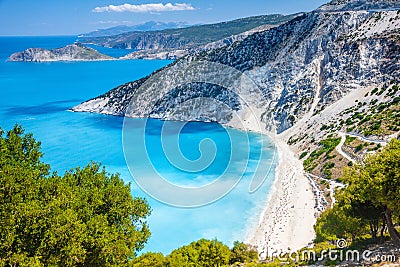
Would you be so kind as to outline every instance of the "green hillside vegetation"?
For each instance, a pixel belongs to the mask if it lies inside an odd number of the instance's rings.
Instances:
[[[364,96],[370,99],[362,102],[358,100],[357,105],[345,110],[342,114],[350,114],[350,117],[345,120],[344,125],[348,132],[357,131],[365,136],[378,135],[376,136],[390,135],[400,130],[400,105],[399,86],[395,84],[386,85],[381,88],[376,88]],[[384,98],[383,102],[379,102],[378,98]]]
[[[350,155],[355,159],[359,161],[361,161],[364,156],[369,152],[374,152],[379,151],[382,149],[382,145],[378,143],[379,144],[377,144],[373,142],[366,142],[355,137],[347,136],[346,135],[346,140],[342,148],[342,149]]]
[[[304,169],[308,172],[318,171],[314,174],[323,176],[324,178],[331,179],[332,177],[332,170],[335,166],[335,162],[332,160],[337,156],[333,152],[336,147],[340,142],[340,138],[336,138],[332,136],[334,135],[329,135],[327,138],[322,140],[318,143],[319,147],[310,153],[310,155],[303,161]],[[303,152],[302,156],[305,157],[308,153]]]
[[[197,46],[224,39],[225,38],[242,33],[263,25],[278,25],[288,21],[299,15],[299,14],[286,15],[274,14],[272,15],[266,15],[244,18],[231,21],[213,24],[208,24],[176,29],[169,29],[160,31],[144,32],[133,32],[125,33],[113,36],[86,38],[80,38],[79,41],[85,43],[93,43],[99,45],[105,45],[109,47],[117,47],[124,48],[126,43],[132,42],[134,44],[144,40],[144,38],[151,40],[160,36],[163,38],[163,42],[164,48],[174,48],[183,47],[188,45],[193,46]]]
[[[340,143],[340,138],[334,138],[337,131],[346,132],[355,132],[365,137],[374,136],[372,139],[376,138],[381,139],[386,136],[397,133],[400,129],[400,90],[398,85],[393,81],[378,88],[378,87],[365,94],[364,99],[356,100],[354,106],[347,108],[338,115],[341,119],[321,126],[320,131],[325,132],[326,138],[317,143],[311,142],[319,146],[312,151],[309,147],[301,153],[299,157],[304,160],[303,164],[306,171],[323,178],[339,180],[340,181],[343,174],[344,167],[353,165],[353,162],[349,161],[341,155],[335,150],[336,145]],[[361,161],[367,154],[376,152],[382,150],[382,145],[372,142],[367,142],[354,137],[346,136],[346,140],[341,149],[357,161]],[[289,140],[289,144],[297,143],[308,136],[304,135],[296,139],[292,137]]]
[[[363,98],[355,100],[354,105],[339,113],[339,119],[331,120],[326,124],[322,124],[320,131],[323,131],[327,134],[333,134],[338,131],[345,132],[356,132],[366,137],[373,136],[381,137],[390,135],[400,131],[400,88],[394,80],[385,84],[379,88],[377,87],[366,93]],[[292,138],[290,143],[295,143],[302,140],[308,136],[304,135],[298,138]]]
[[[89,47],[83,46],[85,45],[78,43],[73,44],[78,48],[79,48],[76,58],[86,59],[90,60],[91,59],[114,59],[110,56],[108,56],[100,53],[96,50]],[[61,49],[56,49],[52,51],[62,51],[62,47]]]
[[[272,25],[277,25],[283,23],[291,19],[298,15],[286,15],[275,14],[273,15],[268,15],[249,17],[231,21],[214,24],[209,24],[190,27],[181,29],[177,29],[165,30],[165,33],[174,35],[178,35],[182,38],[192,40],[195,42],[204,44],[215,41],[234,35],[236,35],[255,28],[260,26],[269,24]]]

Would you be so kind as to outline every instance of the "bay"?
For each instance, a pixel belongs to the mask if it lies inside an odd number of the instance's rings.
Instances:
[[[152,214],[148,221],[152,235],[144,251],[157,251],[168,253],[178,247],[201,238],[216,238],[231,246],[234,240],[243,240],[247,232],[257,224],[258,218],[263,208],[274,179],[275,153],[274,145],[266,136],[225,128],[218,124],[193,122],[186,124],[180,133],[172,131],[171,135],[179,134],[179,143],[183,154],[187,159],[194,160],[202,156],[198,146],[202,140],[211,140],[215,145],[217,153],[215,159],[209,167],[198,173],[184,172],[169,162],[160,146],[161,132],[164,122],[157,120],[148,120],[147,147],[154,167],[164,176],[172,182],[180,185],[201,186],[213,181],[226,170],[227,164],[246,165],[246,171],[243,177],[233,190],[217,201],[197,208],[179,208],[157,201],[140,189],[130,173],[124,158],[122,139],[122,130],[124,118],[90,113],[72,113],[68,109],[86,100],[106,92],[116,86],[145,76],[171,62],[163,60],[148,61],[144,60],[88,62],[65,62],[37,63],[5,62],[11,53],[31,47],[56,48],[74,42],[77,37],[71,36],[58,37],[0,37],[0,127],[7,130],[19,123],[41,141],[44,154],[43,160],[51,165],[54,170],[61,173],[78,166],[83,166],[92,161],[101,162],[108,172],[118,172],[126,182],[131,182],[132,195],[146,198],[152,208]],[[250,149],[243,143],[242,153],[249,149],[250,155],[230,163],[231,144],[230,135],[239,138],[250,138]],[[254,193],[249,193],[248,189],[253,173],[260,164],[268,175],[261,187]],[[137,167],[145,171],[147,167],[144,162],[137,162]],[[171,122],[168,127],[181,127],[180,123]],[[123,54],[127,51],[112,51],[113,54]],[[142,119],[131,119],[140,124]],[[237,173],[228,174],[235,178]],[[261,142],[268,144],[262,148]],[[263,156],[259,159],[261,152]]]

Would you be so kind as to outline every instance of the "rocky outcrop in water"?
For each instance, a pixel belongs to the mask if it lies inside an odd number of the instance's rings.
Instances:
[[[82,61],[105,60],[110,60],[115,58],[102,54],[95,50],[78,43],[75,43],[64,47],[50,50],[46,49],[38,48],[29,48],[22,52],[17,52],[13,54],[9,57],[8,61],[38,62],[64,61]]]
[[[206,61],[215,62],[229,66],[241,71],[253,80],[262,92],[262,98],[253,100],[254,107],[263,109],[259,119],[265,122],[271,130],[276,129],[279,133],[289,128],[306,115],[315,114],[321,111],[328,105],[340,99],[348,93],[366,87],[375,86],[394,79],[398,79],[400,72],[400,13],[397,9],[400,1],[343,1],[335,0],[313,12],[298,17],[284,24],[266,31],[254,34],[241,41],[219,49],[188,56],[178,61],[178,63],[198,61]],[[147,102],[160,96],[150,92],[137,103],[135,96],[147,93],[138,90],[145,81],[155,76],[157,72],[152,75],[137,81],[120,86],[107,93],[73,108],[74,111],[88,111],[121,116],[142,117],[147,116],[165,119],[180,119],[184,120],[197,119],[196,115],[179,117],[164,109],[155,107],[150,115],[142,112]],[[205,83],[194,86],[179,87],[174,94],[179,96],[181,101],[194,97],[207,96],[213,85]],[[240,103],[239,95],[230,95],[220,89],[215,97],[226,103]],[[173,69],[176,62],[167,68],[168,79],[172,81],[178,79],[172,71],[168,73],[168,69]],[[216,114],[202,120],[218,120]],[[127,107],[133,98],[133,107],[127,113]],[[168,97],[171,106],[178,98]],[[234,105],[238,110],[242,109],[244,105]],[[166,101],[157,103],[165,105]],[[198,107],[193,109],[198,113]]]

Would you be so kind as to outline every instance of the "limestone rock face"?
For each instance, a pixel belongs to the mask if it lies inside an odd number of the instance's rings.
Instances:
[[[369,10],[374,11],[379,10],[392,9],[396,9],[400,8],[400,3],[396,0],[340,0],[334,0],[316,9],[319,11],[350,11]]]
[[[340,99],[350,92],[365,87],[377,85],[400,78],[400,11],[392,10],[398,6],[399,1],[345,1],[335,0],[314,11],[298,17],[284,24],[265,31],[252,34],[242,41],[233,43],[225,47],[184,57],[161,70],[168,73],[165,79],[172,81],[178,79],[173,71],[175,65],[185,62],[206,61],[219,63],[239,70],[256,83],[263,95],[250,103],[254,108],[261,109],[259,120],[265,122],[270,130],[275,130],[279,133],[289,128],[302,118],[320,112],[328,105]],[[141,85],[159,72],[155,72],[148,77],[118,87],[103,95],[83,103],[71,110],[95,112],[121,116],[140,117],[148,116],[166,119],[197,120],[196,115],[202,107],[194,106],[192,114],[171,115],[169,107],[173,107],[177,102],[201,96],[210,96],[227,105],[230,109],[239,111],[246,108],[240,97],[248,92],[232,94],[210,83],[194,84],[177,87],[168,96],[158,95],[154,92],[137,92]],[[228,124],[231,117],[217,112],[210,112],[210,106],[205,106],[200,120],[209,121],[217,121]],[[157,106],[153,108],[151,114],[141,112],[149,100],[154,100]],[[127,107],[132,99],[134,108],[127,111]],[[139,94],[142,96],[140,102],[134,97]]]

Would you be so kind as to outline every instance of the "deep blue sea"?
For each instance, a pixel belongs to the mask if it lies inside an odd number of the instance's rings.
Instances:
[[[236,240],[243,240],[247,231],[256,223],[263,208],[274,177],[275,147],[267,137],[253,133],[249,134],[250,142],[250,156],[241,158],[240,153],[245,153],[248,146],[235,143],[235,157],[229,157],[232,151],[230,136],[239,140],[248,136],[244,132],[224,128],[214,123],[187,123],[179,133],[173,129],[179,129],[182,123],[174,122],[168,124],[169,131],[168,138],[174,139],[179,134],[179,145],[184,156],[193,162],[200,157],[199,144],[204,140],[212,140],[216,149],[216,154],[211,164],[206,168],[198,172],[183,171],[168,162],[159,141],[164,122],[157,120],[148,121],[149,130],[146,134],[149,141],[145,143],[153,164],[162,175],[176,184],[187,186],[201,186],[210,183],[226,170],[227,164],[233,164],[234,168],[230,168],[227,177],[234,177],[238,175],[235,170],[246,165],[246,172],[237,185],[226,195],[213,203],[196,208],[179,208],[157,201],[140,189],[133,179],[125,161],[122,143],[123,118],[96,114],[68,112],[68,109],[88,99],[92,98],[126,82],[140,78],[170,63],[170,61],[157,60],[151,61],[142,60],[122,61],[31,63],[5,62],[11,53],[31,47],[56,48],[75,42],[76,37],[0,37],[0,127],[8,131],[17,122],[42,142],[43,160],[51,165],[54,170],[60,173],[75,167],[85,165],[92,161],[101,162],[108,172],[118,172],[126,182],[131,182],[132,195],[146,197],[152,208],[152,214],[148,220],[152,235],[144,251],[156,251],[167,253],[180,246],[202,238],[216,238],[230,245]],[[259,162],[266,173],[272,170],[260,188],[254,193],[249,193],[249,185],[254,171]],[[148,175],[146,162],[138,160],[135,164],[144,176]],[[128,51],[121,51],[102,49],[101,52],[121,56]],[[131,119],[131,123],[139,125],[144,121],[141,119]],[[262,161],[258,160],[261,150],[264,151]],[[268,145],[261,147],[262,141]]]

